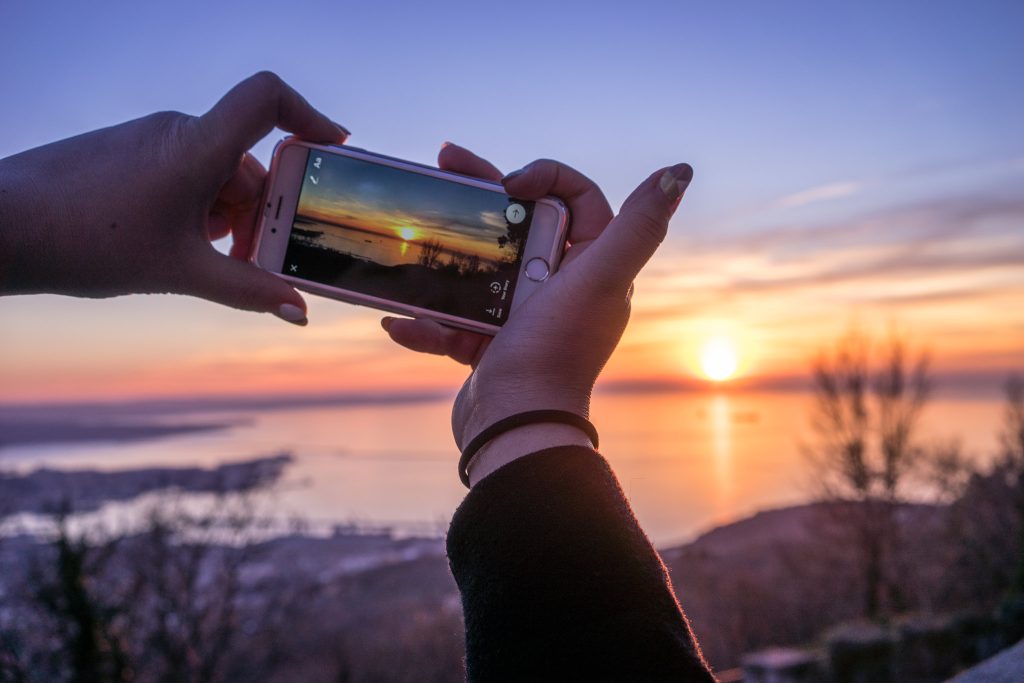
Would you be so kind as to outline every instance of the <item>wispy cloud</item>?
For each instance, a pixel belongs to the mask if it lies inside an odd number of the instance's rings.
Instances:
[[[950,237],[973,239],[984,236],[1000,235],[1024,239],[1024,197],[1011,198],[974,194],[900,204],[833,220],[804,225],[779,224],[746,234],[718,235],[695,235],[687,240],[680,250],[680,257],[699,254],[704,258],[708,256],[756,256],[776,261],[789,260],[795,255],[844,256],[848,250],[867,247],[913,247],[948,244]]]
[[[841,198],[857,194],[863,187],[865,183],[854,181],[844,181],[814,187],[781,197],[772,203],[773,208],[795,208],[819,202]]]
[[[1024,365],[1024,200],[978,194],[909,203],[825,223],[797,226],[781,225],[749,235],[699,236],[669,246],[641,277],[633,302],[636,322],[628,337],[638,361],[660,346],[685,354],[710,325],[724,323],[753,335],[747,346],[771,357],[759,365],[761,369],[800,368],[810,345],[819,344],[857,318],[870,327],[897,321],[935,349],[937,356],[960,368],[975,367],[977,358],[1013,358]]]

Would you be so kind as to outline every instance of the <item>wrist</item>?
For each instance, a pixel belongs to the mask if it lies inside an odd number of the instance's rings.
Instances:
[[[572,425],[555,423],[540,423],[524,425],[500,434],[480,448],[470,462],[468,468],[470,486],[475,486],[478,482],[502,467],[522,457],[545,449],[562,446],[572,446],[595,447],[588,435],[581,429]]]
[[[584,418],[589,418],[590,398],[590,387],[573,390],[565,386],[528,388],[511,386],[507,383],[501,383],[502,392],[481,391],[475,374],[469,379],[469,384],[457,397],[453,415],[453,432],[458,447],[461,451],[479,434],[498,421],[513,415],[540,409],[560,410],[576,414]]]

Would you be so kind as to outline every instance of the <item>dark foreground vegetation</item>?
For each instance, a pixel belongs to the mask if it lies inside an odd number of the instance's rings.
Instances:
[[[23,534],[0,539],[0,681],[377,681],[451,681],[461,677],[462,627],[459,599],[445,559],[441,538],[395,538],[388,534],[339,528],[329,535],[313,535],[300,529],[282,534],[277,521],[261,520],[251,491],[233,490],[199,501],[172,493],[150,508],[143,528],[114,534],[93,523],[84,527],[62,514],[52,517],[52,535]]]
[[[483,267],[479,258],[450,255],[447,259],[443,259],[439,252],[415,263],[388,266],[330,249],[294,241],[289,247],[288,261],[302,264],[301,277],[336,287],[432,310],[441,310],[458,316],[492,322],[483,309],[502,304],[507,309],[511,302],[509,297],[504,304],[491,293],[491,282],[497,282],[503,287],[506,280],[514,280],[517,274],[516,264],[501,263],[497,270]]]

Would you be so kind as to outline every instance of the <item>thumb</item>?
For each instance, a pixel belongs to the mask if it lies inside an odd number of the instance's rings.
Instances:
[[[626,200],[620,211],[595,240],[584,255],[595,262],[592,266],[596,278],[611,289],[626,291],[667,234],[668,224],[693,176],[693,170],[689,164],[681,163],[653,174],[640,184]]]
[[[288,322],[302,326],[307,325],[306,304],[301,295],[283,279],[252,264],[229,257],[209,248],[203,257],[197,257],[185,293],[237,309],[271,313]]]
[[[306,100],[274,73],[264,70],[235,85],[209,112],[200,117],[210,148],[218,154],[224,153],[234,161],[276,127],[313,142],[340,143],[348,137],[348,131],[311,106]]]

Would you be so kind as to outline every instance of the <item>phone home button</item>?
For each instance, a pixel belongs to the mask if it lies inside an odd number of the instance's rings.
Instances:
[[[531,280],[537,282],[541,282],[547,279],[549,275],[549,265],[546,260],[540,257],[535,257],[527,262],[525,269],[526,276]]]

